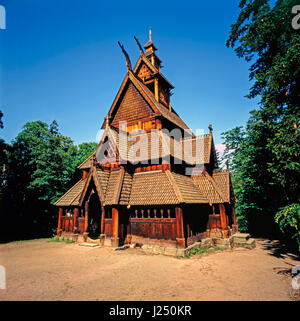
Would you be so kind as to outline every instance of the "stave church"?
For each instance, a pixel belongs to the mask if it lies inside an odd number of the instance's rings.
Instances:
[[[149,41],[143,47],[134,36],[141,53],[133,69],[129,56],[123,46],[119,43],[126,60],[127,71],[123,81],[102,124],[103,135],[96,151],[79,166],[83,177],[54,204],[58,207],[58,236],[72,235],[85,242],[96,241],[103,245],[117,247],[127,244],[139,244],[156,245],[183,249],[205,238],[228,238],[238,231],[234,206],[235,200],[228,167],[224,169],[219,169],[213,138],[213,127],[208,125],[208,133],[197,135],[190,129],[172,107],[171,97],[174,87],[161,72],[162,63],[156,53],[157,49],[152,40],[150,29]]]

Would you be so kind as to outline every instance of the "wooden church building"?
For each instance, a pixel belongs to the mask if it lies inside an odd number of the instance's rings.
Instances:
[[[151,30],[149,40],[143,48],[135,37],[140,50],[140,56],[133,69],[129,57],[123,46],[119,44],[126,58],[127,73],[102,125],[104,133],[96,152],[83,162],[79,167],[82,172],[82,178],[55,203],[59,210],[57,234],[60,236],[71,233],[79,236],[85,240],[100,239],[100,244],[109,244],[114,247],[130,243],[151,244],[171,247],[184,248],[204,238],[210,237],[219,238],[227,238],[238,230],[234,206],[234,199],[229,170],[219,170],[214,144],[211,124],[208,133],[196,137],[171,106],[170,97],[174,86],[161,74],[161,62],[156,53],[157,49],[151,39]],[[177,133],[171,137],[168,132]]]

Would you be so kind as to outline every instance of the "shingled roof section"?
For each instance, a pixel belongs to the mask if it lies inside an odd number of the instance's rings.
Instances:
[[[122,187],[120,195],[119,204],[122,205],[128,205],[129,203],[131,191],[132,186],[132,182],[133,178],[132,175],[125,171],[123,181]]]
[[[84,161],[76,168],[81,169],[89,169],[92,165],[93,157],[95,156],[96,152],[96,151],[93,153]]]
[[[119,199],[122,185],[123,182],[124,170],[122,169],[118,170],[114,170],[110,172],[110,175],[108,181],[105,197],[105,201],[104,205],[115,205],[119,203]]]
[[[202,175],[198,175],[192,176],[192,181],[193,179],[194,184],[198,189],[200,191],[204,194],[207,199],[209,204],[223,203],[224,202],[222,198],[218,192],[217,192],[212,183],[205,175],[201,174]]]
[[[179,204],[180,202],[165,172],[159,171],[136,173],[133,176],[132,187],[131,191],[129,205],[152,205],[175,204]]]
[[[90,170],[88,176],[85,181],[84,187],[79,199],[79,205],[81,206],[83,205],[83,201],[90,185],[92,180],[94,182],[99,198],[102,203],[104,203],[105,199],[106,190],[108,181],[108,179],[110,172],[109,170],[100,168],[93,166]]]
[[[231,195],[230,194],[230,184],[231,186],[230,179],[230,175],[229,171],[225,170],[227,171],[215,171],[212,176],[214,180],[222,192],[224,196],[223,195],[225,203],[226,202],[230,202]]]
[[[56,206],[78,206],[79,204],[79,199],[82,192],[86,181],[81,179],[72,187],[60,198],[53,204]]]
[[[180,192],[183,203],[189,204],[208,203],[208,200],[205,195],[201,190],[197,189],[191,177],[190,177],[172,172],[171,174],[173,177],[178,188]]]
[[[109,137],[113,140],[112,144],[118,148],[118,154],[120,158],[131,163],[146,162],[147,160],[162,159],[166,159],[170,156],[178,160],[191,165],[202,164],[206,164],[210,162],[212,149],[211,147],[212,139],[210,135],[200,136],[194,139],[187,139],[177,140],[170,136],[165,132],[161,130],[153,130],[150,132],[137,132],[134,135],[119,131],[110,127],[110,133]],[[119,132],[124,136],[124,143],[119,135]],[[139,143],[142,139],[144,143]],[[132,147],[136,144],[136,148]]]

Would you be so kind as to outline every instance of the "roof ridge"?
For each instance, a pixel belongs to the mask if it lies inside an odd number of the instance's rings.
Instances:
[[[97,150],[95,151],[89,156],[79,165],[76,167],[80,169],[81,166],[87,161],[95,154]]]
[[[182,203],[184,202],[182,195],[173,175],[173,173],[168,170],[166,170],[165,173],[168,178],[171,185],[177,197],[179,202]]]
[[[114,200],[115,202],[113,203],[117,204],[119,203],[121,191],[123,185],[124,177],[125,177],[124,172],[125,172],[124,168],[121,168],[120,171],[120,176],[121,176],[119,180],[119,183],[115,191],[115,196],[114,194],[115,198]]]
[[[82,181],[84,180],[82,178],[70,188],[57,200],[52,204],[54,205],[56,204],[67,194],[76,186]],[[73,199],[72,198],[72,202],[73,202],[78,195]]]
[[[209,180],[217,192],[220,196],[224,203],[225,201],[226,203],[226,198],[221,190],[215,181],[213,177],[212,177],[206,172],[204,172],[205,177]]]

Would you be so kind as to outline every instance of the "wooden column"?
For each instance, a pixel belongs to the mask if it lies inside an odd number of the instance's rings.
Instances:
[[[59,208],[58,222],[57,235],[60,236],[61,236],[62,232],[61,225],[62,221],[63,209],[61,208]]]
[[[225,239],[226,238],[229,236],[229,232],[227,228],[227,224],[226,215],[225,205],[223,204],[219,204],[220,214],[221,223],[222,235]]]
[[[74,213],[73,220],[74,218],[73,227],[73,232],[76,233],[78,232],[78,225],[79,209],[77,208],[74,209]]]
[[[86,170],[83,171],[83,175],[82,179],[85,180],[86,179],[88,175],[88,171]]]
[[[235,209],[236,208],[232,207],[232,214],[233,226],[232,224],[233,233],[237,232],[238,230],[238,228],[236,216]]]
[[[159,89],[158,85],[158,81],[157,77],[154,81],[154,89],[155,97],[156,101],[160,102],[159,101]]]
[[[178,249],[179,248],[185,248],[184,228],[183,225],[183,215],[182,208],[178,207],[175,208],[176,218],[176,227],[177,235],[176,240]]]
[[[84,241],[87,241],[88,233],[88,210],[89,204],[87,200],[85,203],[85,218],[84,231],[83,235]]]
[[[104,234],[104,219],[105,211],[103,206],[101,206],[101,234]]]
[[[101,233],[99,237],[100,241],[100,245],[103,246],[104,246],[105,242],[105,239],[106,235],[104,233],[104,219],[105,211],[103,206],[101,206]]]
[[[118,234],[119,228],[119,213],[118,209],[114,208],[112,208],[112,231],[111,246],[116,247],[120,246],[119,245],[119,232]]]

